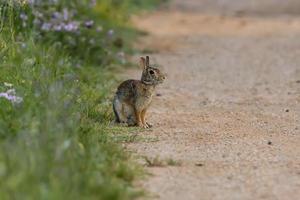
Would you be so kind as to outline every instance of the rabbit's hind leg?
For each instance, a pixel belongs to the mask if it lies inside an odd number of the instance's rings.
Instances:
[[[127,118],[124,111],[124,106],[123,104],[125,103],[121,102],[118,98],[115,98],[113,102],[113,109],[116,119],[116,123],[125,123],[127,122]]]
[[[137,122],[135,115],[134,107],[130,104],[117,98],[115,98],[113,104],[113,109],[116,117],[116,121],[117,123],[126,124],[129,126],[134,126],[138,123]]]
[[[127,118],[126,123],[127,121],[128,126],[136,126],[137,124],[137,122],[135,114],[134,107],[132,105],[128,104],[127,104],[123,107],[126,109],[124,109],[126,114],[125,114]]]

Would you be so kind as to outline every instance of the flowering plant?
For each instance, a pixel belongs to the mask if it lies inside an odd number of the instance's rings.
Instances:
[[[98,4],[96,0],[74,0],[70,1],[62,0],[11,0],[10,3],[1,5],[2,10],[8,10],[11,5],[15,12],[13,18],[4,14],[2,21],[7,27],[11,25],[9,22],[11,18],[13,19],[14,29],[20,41],[29,34],[34,34],[36,40],[55,45],[69,54],[79,60],[100,65],[106,65],[114,61],[120,61],[120,55],[123,55],[123,46],[122,31],[116,29],[115,25],[108,20],[106,11],[104,12],[105,5],[111,1],[102,1]],[[119,0],[110,2],[117,9],[126,0]],[[123,63],[123,56],[121,59]]]

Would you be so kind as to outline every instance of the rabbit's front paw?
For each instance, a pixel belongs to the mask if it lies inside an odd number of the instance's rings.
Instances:
[[[146,124],[148,128],[152,128],[153,126],[153,125],[147,122],[146,123]]]
[[[145,128],[144,129],[148,128],[147,124],[141,124],[143,123],[137,125],[141,128]]]

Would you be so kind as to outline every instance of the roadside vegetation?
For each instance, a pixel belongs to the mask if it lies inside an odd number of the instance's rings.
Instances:
[[[132,182],[141,172],[138,166],[130,160],[130,155],[124,152],[120,144],[120,136],[130,130],[110,125],[113,120],[110,99],[116,85],[114,73],[117,69],[128,64],[126,60],[126,54],[132,52],[131,43],[138,33],[128,25],[128,18],[131,13],[147,8],[154,8],[161,0],[140,1],[136,0],[0,0],[0,199],[133,199],[142,193],[132,187]]]

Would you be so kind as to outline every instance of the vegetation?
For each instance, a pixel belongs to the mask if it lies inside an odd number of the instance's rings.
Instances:
[[[182,164],[183,163],[179,160],[175,160],[172,158],[170,158],[162,159],[157,156],[153,157],[149,157],[145,156],[143,157],[145,161],[145,166],[150,167],[158,167],[175,166],[181,166]]]
[[[138,166],[130,160],[130,156],[122,150],[120,136],[129,130],[110,125],[113,119],[110,100],[115,84],[115,79],[112,72],[119,66],[126,65],[125,53],[131,50],[130,45],[131,39],[137,32],[129,27],[127,21],[129,14],[142,8],[150,8],[157,4],[159,0],[142,1],[136,0],[72,0],[1,0],[0,5],[0,184],[0,199],[131,199],[141,194],[132,187],[132,182],[140,172]],[[125,136],[123,141],[129,140]]]

